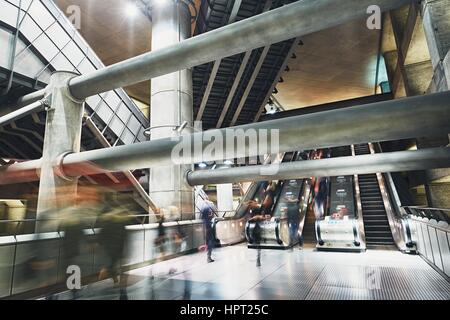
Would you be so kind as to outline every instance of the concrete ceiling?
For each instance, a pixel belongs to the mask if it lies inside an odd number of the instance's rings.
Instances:
[[[338,27],[309,35],[303,38],[304,45],[299,47],[296,53],[297,59],[289,62],[290,71],[283,76],[285,81],[277,86],[279,92],[276,97],[285,109],[298,108],[370,95],[374,94],[376,64],[379,45],[379,31],[367,29],[364,21],[354,21]],[[133,0],[55,0],[62,10],[66,12],[67,7],[74,4],[81,7],[81,33],[101,59],[107,65],[150,51],[151,37],[151,22],[141,11],[132,19],[125,14],[125,7]],[[149,101],[149,81],[124,89],[134,98],[144,102]]]
[[[304,45],[298,48],[296,54],[297,58],[289,62],[290,71],[283,76],[284,82],[276,86],[279,92],[276,97],[283,107],[288,110],[355,98],[374,94],[375,86],[376,70],[380,31],[367,29],[365,21],[354,21],[335,28],[326,30],[309,35],[302,38]]]
[[[110,65],[146,52],[151,51],[151,22],[146,15],[139,11],[133,18],[126,14],[127,6],[134,1],[128,0],[53,0],[64,13],[70,5],[76,5],[80,7],[81,11],[81,29],[79,30],[81,34],[101,59],[105,65]],[[149,101],[150,89],[149,81],[126,88],[125,89],[130,96],[144,102]]]

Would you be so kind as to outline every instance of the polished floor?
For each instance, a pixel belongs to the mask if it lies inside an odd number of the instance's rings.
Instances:
[[[206,264],[205,252],[182,257],[130,272],[127,291],[127,299],[132,300],[154,299],[159,300],[187,299],[196,300],[254,300],[258,299],[271,300],[444,300],[450,300],[450,283],[418,256],[406,255],[394,250],[370,250],[364,253],[326,252],[318,252],[309,247],[303,250],[285,251],[268,250],[262,252],[262,267],[256,267],[256,252],[242,245],[233,247],[216,249],[214,253],[215,263]],[[77,299],[87,299],[102,300],[119,299],[119,289],[114,287],[110,279],[83,288]],[[71,293],[61,293],[56,299],[72,299]]]

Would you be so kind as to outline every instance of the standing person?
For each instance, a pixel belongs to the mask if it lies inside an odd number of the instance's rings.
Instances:
[[[298,199],[293,199],[290,197],[286,197],[287,211],[287,218],[289,229],[289,244],[291,248],[292,249],[297,239],[299,226],[300,222],[299,201]],[[299,239],[300,249],[303,244],[302,242],[303,242],[301,238]]]
[[[316,220],[319,219],[323,218],[325,213],[325,203],[327,199],[328,189],[328,178],[324,177],[319,177],[321,178],[317,178],[315,188],[314,209],[315,207],[314,213],[315,211]]]
[[[249,202],[249,206],[251,217],[248,222],[253,222],[254,226],[252,234],[253,240],[257,247],[257,260],[256,265],[257,267],[261,267],[261,246],[260,246],[262,239],[262,229],[260,223],[266,219],[264,215],[264,208],[254,201]]]
[[[212,252],[214,245],[214,236],[213,232],[212,219],[214,218],[216,210],[214,204],[207,198],[201,210],[201,215],[203,222],[205,233],[205,240],[207,247],[207,262],[210,263],[216,261],[212,259]]]
[[[164,226],[165,218],[164,211],[160,209],[158,211],[159,216],[158,217],[158,226],[157,231],[158,229],[158,235],[156,239],[154,240],[155,248],[157,248],[162,258],[165,254],[166,232]]]
[[[264,199],[262,203],[262,210],[261,214],[265,215],[267,219],[272,213],[272,208],[275,201],[275,197],[276,189],[277,184],[274,182],[270,182],[269,185],[265,191],[264,195]]]

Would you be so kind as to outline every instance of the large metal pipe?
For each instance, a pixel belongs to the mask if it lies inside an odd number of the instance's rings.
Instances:
[[[20,119],[30,114],[42,111],[45,109],[45,103],[42,101],[37,101],[27,106],[0,117],[0,127],[4,126],[12,122]]]
[[[348,175],[411,171],[450,167],[450,148],[434,148],[415,151],[406,151],[366,155],[351,157],[346,157],[306,161],[300,161],[270,166],[250,166],[216,170],[202,170],[188,173],[187,180],[191,186],[240,182],[252,182],[274,180],[279,180],[302,179],[317,176],[344,176]],[[273,174],[266,174],[270,172]]]
[[[80,99],[121,87],[127,86],[180,70],[186,69],[271,44],[309,34],[339,25],[352,20],[369,17],[367,11],[370,6],[377,4],[383,12],[411,3],[415,0],[302,0],[282,7],[220,28],[181,42],[181,43],[135,57],[88,74],[82,75],[71,80],[69,86],[73,96]],[[29,102],[36,98],[37,94],[26,96],[21,100]]]
[[[221,129],[181,136],[179,141],[168,138],[142,143],[67,155],[63,161],[64,172],[70,176],[86,175],[104,172],[114,172],[174,164],[172,154],[181,144],[193,151],[192,155],[180,158],[179,163],[188,164],[261,155],[262,154],[306,150],[372,142],[376,142],[432,136],[450,133],[450,91],[446,92],[388,101],[307,115],[256,123],[225,129]],[[34,162],[34,168],[30,165],[18,164],[0,168],[0,184],[8,183],[17,174],[21,174],[24,165],[31,172],[39,167],[39,162]],[[269,133],[267,140],[256,135],[256,141],[242,138],[246,134],[264,131],[269,132],[279,132],[279,144],[276,138],[273,142]],[[211,143],[211,137],[224,138],[221,146],[218,139],[216,146],[225,152],[201,154]],[[257,147],[265,142],[269,148],[263,151]]]

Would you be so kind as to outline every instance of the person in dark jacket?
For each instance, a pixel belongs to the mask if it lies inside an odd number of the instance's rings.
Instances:
[[[125,248],[126,236],[126,226],[129,222],[128,211],[123,207],[118,207],[110,211],[104,212],[100,218],[101,231],[99,238],[99,243],[108,258],[107,263],[103,268],[101,273],[110,275],[109,276],[113,279],[114,283],[119,284],[120,292],[120,300],[128,300],[126,289],[128,276],[127,275],[122,268]]]
[[[299,200],[288,197],[287,199],[286,197],[287,213],[287,218],[289,229],[289,244],[291,248],[294,246],[298,236],[298,233],[300,221]],[[300,237],[300,246],[302,246],[302,240]]]
[[[262,229],[261,224],[266,218],[264,212],[264,208],[256,202],[252,201],[247,205],[250,211],[250,217],[249,222],[252,222],[254,225],[252,233],[253,242],[257,247],[257,259],[256,266],[261,268],[261,251],[262,233]]]
[[[216,210],[214,205],[210,200],[206,200],[200,211],[203,222],[205,233],[205,240],[207,247],[207,262],[210,263],[216,261],[212,259],[212,252],[215,245],[214,240],[214,236],[212,223],[212,219],[214,218]]]

